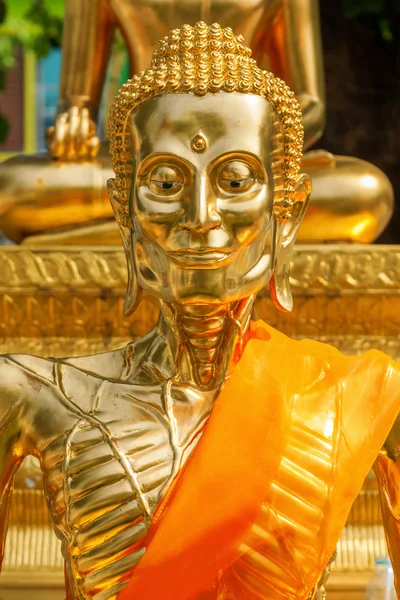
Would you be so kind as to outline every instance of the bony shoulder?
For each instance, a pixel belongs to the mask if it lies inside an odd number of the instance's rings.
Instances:
[[[12,369],[24,371],[28,374],[51,381],[53,380],[54,360],[52,359],[39,357],[31,355],[19,354],[12,354],[10,355],[1,355],[0,360],[3,366],[0,367],[0,372],[8,366],[8,370],[12,370]]]
[[[128,345],[127,347],[117,350],[89,356],[75,357],[60,359],[58,362],[64,365],[67,365],[86,373],[102,379],[119,380],[125,369],[129,354],[129,350],[132,345]]]
[[[126,356],[129,346],[119,350],[89,356],[57,358],[49,357],[45,358],[26,354],[11,354],[0,355],[0,364],[5,366],[0,368],[0,373],[8,364],[9,369],[18,368],[37,377],[46,379],[53,382],[55,378],[54,371],[61,365],[67,365],[80,371],[86,372],[98,377],[106,379],[115,379],[119,377],[123,371],[126,360]]]
[[[53,383],[53,362],[49,360],[28,355],[2,355],[0,358],[0,420],[2,424],[4,419],[8,419],[15,411],[19,407],[30,405],[37,400],[38,396],[42,394],[43,387],[48,388]]]

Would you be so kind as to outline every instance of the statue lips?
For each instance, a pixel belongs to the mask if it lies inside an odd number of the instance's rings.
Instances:
[[[180,267],[200,268],[204,267],[217,266],[221,268],[233,253],[220,250],[221,249],[193,250],[189,248],[167,253]]]

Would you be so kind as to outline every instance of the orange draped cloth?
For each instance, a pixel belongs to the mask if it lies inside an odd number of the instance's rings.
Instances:
[[[291,594],[278,596],[278,584],[273,584],[275,592],[261,598],[302,597],[314,587],[323,569],[333,553],[351,506],[399,411],[400,399],[400,368],[384,354],[372,351],[359,358],[344,357],[333,347],[316,342],[292,340],[261,322],[252,323],[248,343],[233,373],[220,393],[201,439],[155,516],[149,535],[145,554],[135,569],[130,581],[118,596],[118,600],[182,600],[215,598],[215,584],[246,556],[263,544],[254,533],[261,514],[263,531],[271,530],[277,540],[280,535],[285,542],[277,547],[286,568],[292,560],[297,574]],[[278,522],[292,523],[279,515],[288,508],[293,497],[297,503],[296,514],[306,505],[305,520],[323,516],[310,527],[316,534],[312,543],[303,542],[302,523],[298,525],[298,534],[290,536]],[[298,453],[298,465],[290,466],[293,447]],[[307,487],[318,476],[322,482],[320,489],[315,482],[311,495]],[[299,472],[288,485],[286,475],[297,468]],[[312,494],[317,508],[310,512]],[[315,453],[318,470],[310,462]],[[230,597],[253,598],[249,593]]]

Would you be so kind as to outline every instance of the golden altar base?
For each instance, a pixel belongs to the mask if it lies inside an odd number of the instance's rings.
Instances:
[[[111,247],[71,248],[54,248],[29,250],[19,247],[0,247],[0,352],[34,352],[38,354],[59,356],[109,350],[145,334],[155,323],[157,316],[156,303],[146,296],[136,314],[129,318],[122,316],[126,285],[125,259],[122,251]],[[291,285],[295,297],[294,310],[290,313],[280,313],[273,306],[267,294],[259,296],[256,306],[257,316],[292,337],[310,337],[332,343],[345,353],[359,353],[376,346],[399,360],[400,356],[400,315],[398,304],[400,293],[400,246],[314,245],[297,247],[292,266]]]
[[[19,247],[0,247],[0,353],[30,353],[45,356],[85,355],[114,349],[148,332],[157,320],[157,305],[150,297],[145,296],[137,313],[128,319],[122,316],[126,284],[125,258],[122,251],[113,247],[53,248],[29,250]],[[359,354],[374,346],[400,360],[400,246],[319,245],[298,247],[293,260],[291,278],[294,300],[293,313],[280,313],[274,307],[267,294],[260,295],[256,304],[257,315],[276,328],[296,338],[309,337],[333,344],[346,354]],[[12,508],[3,575],[0,579],[0,599],[11,600],[25,596],[28,590],[41,588],[44,597],[62,598],[62,562],[58,543],[54,536],[41,491],[24,488],[18,480]],[[342,577],[343,572],[366,572],[372,568],[375,556],[386,552],[383,530],[380,524],[379,502],[373,478],[366,483],[353,508],[340,542],[331,585],[334,599],[342,588],[347,590],[346,597],[356,597],[351,590],[360,594],[360,586],[346,576]]]

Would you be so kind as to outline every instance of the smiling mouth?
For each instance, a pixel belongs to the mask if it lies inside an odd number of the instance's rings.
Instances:
[[[168,253],[174,260],[174,261],[183,266],[199,266],[197,267],[214,265],[218,264],[226,260],[232,254],[229,252],[225,252],[217,250],[212,250],[196,251],[188,249]]]

